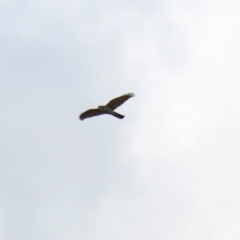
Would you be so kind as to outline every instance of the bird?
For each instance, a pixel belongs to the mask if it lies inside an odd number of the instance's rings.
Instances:
[[[135,96],[134,93],[127,93],[129,94],[125,94],[111,100],[105,105],[101,106],[101,105],[94,109],[90,109],[84,112],[79,115],[79,119],[83,121],[84,119],[93,117],[105,114],[108,114],[120,119],[123,119],[125,116],[118,113],[114,111],[117,108],[130,98]]]

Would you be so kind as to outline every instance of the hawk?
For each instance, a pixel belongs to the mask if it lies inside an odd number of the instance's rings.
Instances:
[[[86,119],[87,118],[98,116],[98,115],[109,114],[120,119],[123,119],[124,117],[125,116],[113,111],[117,108],[130,98],[133,97],[134,97],[134,93],[129,93],[113,99],[109,101],[106,105],[102,106],[98,106],[98,108],[94,109],[90,109],[80,114],[79,119],[82,120]]]

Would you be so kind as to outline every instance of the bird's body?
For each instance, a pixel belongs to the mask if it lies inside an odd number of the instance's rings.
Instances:
[[[106,106],[98,106],[98,110],[99,110],[104,113],[106,114],[110,114],[120,119],[124,118],[124,116],[112,110],[110,107]]]
[[[98,110],[99,110],[104,113],[109,114],[111,114],[113,110],[110,108],[106,106],[100,106],[102,105],[98,106]]]
[[[92,117],[104,114],[109,114],[120,119],[123,119],[124,117],[124,116],[114,111],[115,109],[121,105],[130,98],[134,96],[134,94],[132,93],[127,93],[129,94],[125,94],[117,98],[111,100],[110,102],[103,106],[98,106],[98,108],[96,109],[90,109],[80,114],[79,119],[82,120]]]

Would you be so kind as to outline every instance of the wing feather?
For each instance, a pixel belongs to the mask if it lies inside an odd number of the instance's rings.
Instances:
[[[86,119],[87,118],[93,117],[104,114],[104,113],[97,109],[90,109],[80,114],[79,119],[82,120]]]
[[[133,97],[134,97],[134,93],[127,93],[129,94],[125,94],[119,97],[113,99],[109,102],[106,105],[106,106],[112,108],[110,109],[115,110],[117,108],[130,98]]]

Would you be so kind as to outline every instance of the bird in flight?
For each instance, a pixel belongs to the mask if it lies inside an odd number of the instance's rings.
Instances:
[[[79,119],[82,120],[86,119],[87,118],[98,116],[98,115],[109,114],[120,119],[123,119],[124,117],[125,116],[113,111],[117,108],[130,98],[133,97],[134,97],[134,93],[129,93],[113,99],[109,101],[106,105],[102,106],[98,106],[98,108],[92,109],[90,109],[80,114]]]

